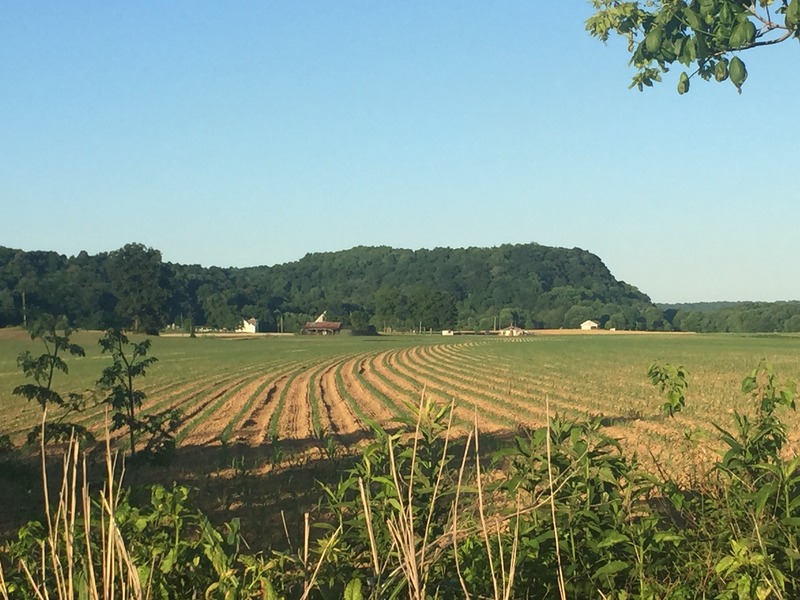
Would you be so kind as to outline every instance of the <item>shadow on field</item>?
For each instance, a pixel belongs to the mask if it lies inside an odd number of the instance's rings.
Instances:
[[[156,484],[170,486],[174,483],[189,487],[191,504],[200,509],[218,526],[233,518],[241,518],[243,535],[248,545],[255,550],[271,547],[277,549],[296,548],[302,543],[304,514],[309,511],[313,525],[323,499],[322,484],[335,487],[359,458],[359,451],[374,437],[368,432],[321,439],[283,440],[258,446],[241,444],[179,447],[164,465],[126,463],[123,485],[131,490],[131,499],[136,505],[149,502],[149,485]],[[16,531],[27,521],[44,519],[40,459],[33,454],[22,456],[18,454],[13,460],[0,460],[0,547],[8,540],[16,537]],[[48,460],[49,490],[51,502],[56,500],[61,484],[62,460],[55,447]],[[481,435],[481,454],[489,457],[494,450],[511,443],[515,432]],[[88,468],[91,489],[102,487],[105,470],[101,452],[94,451]],[[460,460],[465,439],[452,441],[452,452]]]
[[[632,415],[618,416],[601,416],[599,419],[600,425],[604,427],[610,427],[620,425],[624,425],[635,421],[648,420],[637,414]]]

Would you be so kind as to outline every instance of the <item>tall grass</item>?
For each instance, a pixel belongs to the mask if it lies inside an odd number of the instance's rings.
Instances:
[[[46,531],[39,543],[39,560],[35,563],[21,557],[18,565],[36,598],[43,600],[54,596],[60,600],[83,598],[88,600],[115,599],[121,600],[145,598],[142,583],[118,528],[115,516],[120,496],[122,473],[112,452],[107,435],[105,450],[106,481],[99,493],[99,503],[93,503],[87,476],[87,460],[77,439],[71,438],[62,456],[61,484],[54,502],[50,498],[50,480],[47,469],[46,445],[41,435],[41,457],[43,497]],[[0,562],[0,593],[6,600],[14,589],[8,584]],[[97,534],[100,540],[99,549],[91,541]]]

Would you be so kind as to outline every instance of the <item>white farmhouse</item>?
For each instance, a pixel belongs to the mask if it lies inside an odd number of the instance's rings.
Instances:
[[[238,330],[245,333],[256,333],[258,330],[258,320],[254,318],[243,320],[243,321]]]

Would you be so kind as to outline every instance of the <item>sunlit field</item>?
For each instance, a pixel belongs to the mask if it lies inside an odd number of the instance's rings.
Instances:
[[[466,431],[476,418],[481,431],[489,433],[543,425],[547,412],[572,418],[601,417],[614,435],[624,439],[630,449],[656,457],[679,441],[693,440],[703,448],[714,435],[714,422],[726,427],[733,410],[749,411],[752,403],[739,389],[742,378],[763,359],[772,365],[781,379],[800,377],[800,336],[630,334],[597,332],[580,335],[533,335],[511,340],[485,336],[273,337],[153,337],[151,353],[159,359],[139,383],[148,395],[142,413],[180,408],[184,419],[177,435],[178,447],[236,444],[257,447],[277,439],[294,442],[298,447],[332,435],[349,444],[368,437],[373,423],[388,426],[410,413],[409,405],[415,405],[423,393],[441,404],[455,402],[455,430]],[[11,435],[17,445],[42,416],[38,406],[10,393],[23,379],[15,360],[24,349],[38,355],[44,348],[18,329],[0,332],[0,432]],[[70,375],[57,375],[54,387],[60,391],[81,391],[87,394],[87,409],[75,419],[98,434],[103,432],[105,407],[93,391],[100,372],[111,360],[100,354],[97,332],[79,332],[73,339],[86,349],[86,358],[67,358]],[[672,420],[661,415],[659,394],[646,377],[646,368],[655,361],[684,365],[690,374],[686,409]]]

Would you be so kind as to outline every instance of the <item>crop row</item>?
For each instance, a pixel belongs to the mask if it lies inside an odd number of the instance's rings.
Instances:
[[[606,377],[601,373],[577,375],[581,368],[554,353],[535,353],[537,339],[526,341],[493,340],[426,344],[410,347],[292,360],[278,353],[270,362],[247,364],[233,370],[225,364],[204,373],[175,373],[172,380],[150,383],[144,388],[148,398],[141,412],[155,413],[178,408],[184,417],[175,439],[181,446],[212,446],[233,443],[257,446],[279,439],[313,444],[330,435],[348,442],[369,437],[377,425],[391,429],[397,421],[413,419],[414,410],[423,396],[441,405],[455,403],[454,424],[457,432],[469,430],[476,419],[482,431],[505,431],[542,425],[547,421],[547,411],[575,419],[593,415],[601,416],[615,435],[639,441],[639,450],[649,452],[652,439],[662,439],[662,446],[676,443],[686,430],[698,429],[705,415],[691,410],[669,422],[657,415],[658,393],[642,379],[641,385],[630,383],[620,392],[621,383],[630,377],[618,372]],[[81,415],[79,422],[101,434],[106,417],[104,405],[96,405]],[[123,432],[113,433],[120,445],[127,443]]]

